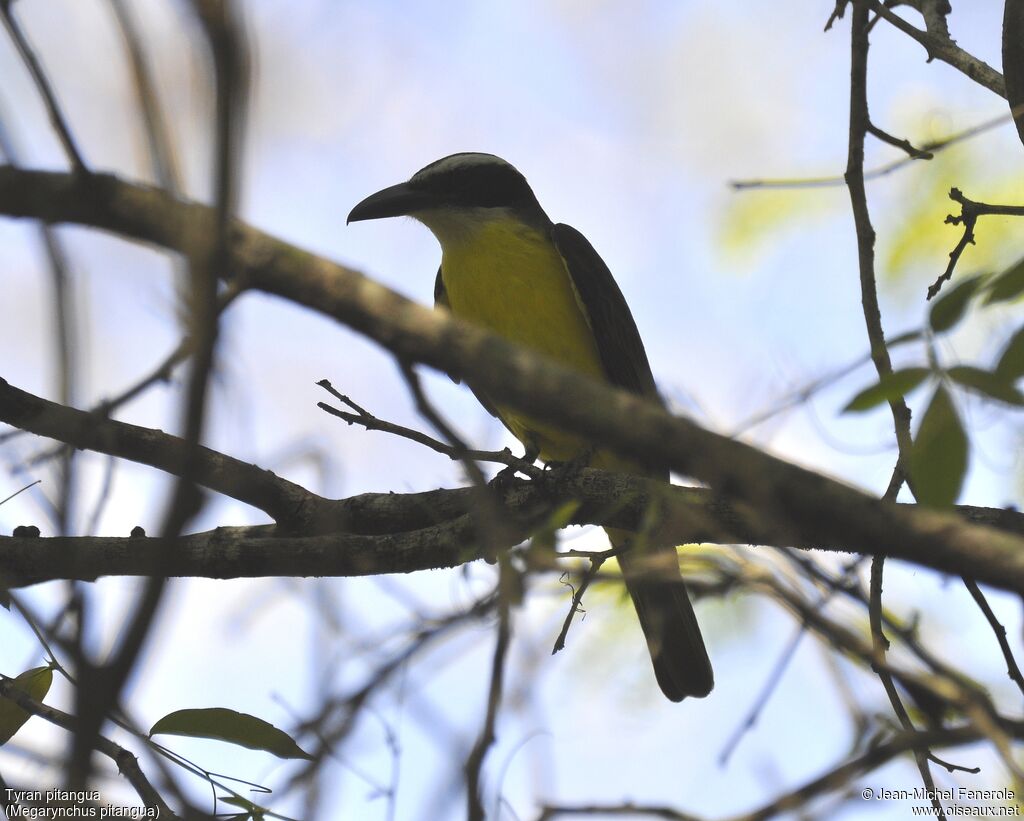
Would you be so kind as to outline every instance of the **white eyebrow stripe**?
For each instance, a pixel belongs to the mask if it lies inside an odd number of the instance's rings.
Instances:
[[[510,163],[492,154],[472,152],[466,152],[448,156],[429,165],[414,174],[411,180],[421,180],[436,176],[439,176],[458,169],[470,167],[491,166],[514,168]]]

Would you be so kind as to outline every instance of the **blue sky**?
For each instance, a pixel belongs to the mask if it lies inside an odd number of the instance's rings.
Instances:
[[[353,203],[443,155],[468,149],[499,153],[525,173],[549,215],[583,230],[609,264],[632,307],[662,389],[678,409],[725,432],[797,387],[865,352],[852,227],[844,189],[815,194],[808,211],[743,248],[723,248],[721,238],[736,210],[732,178],[841,174],[846,150],[848,26],[821,33],[831,2],[466,2],[246,3],[256,77],[240,214],[261,229],[356,268],[421,301],[430,302],[439,249],[429,233],[409,220],[343,225]],[[712,698],[671,706],[657,695],[632,616],[610,593],[594,596],[565,653],[546,656],[569,598],[553,583],[518,614],[510,701],[487,771],[488,799],[505,798],[500,818],[530,817],[538,800],[660,802],[714,817],[748,809],[824,770],[848,749],[850,734],[823,649],[806,640],[778,692],[725,770],[715,762],[794,629],[788,618],[763,603],[724,601],[699,607],[718,681]],[[351,654],[340,676],[353,685],[366,673],[353,639],[393,635],[410,617],[404,597],[437,614],[486,586],[491,567],[374,581],[193,582],[177,584],[130,698],[143,724],[179,707],[229,705],[284,725],[310,704],[324,656]],[[377,415],[421,426],[395,368],[383,351],[332,322],[266,297],[246,296],[228,313],[212,412],[211,444],[333,496],[461,484],[459,467],[400,440],[343,426],[316,409],[324,376]],[[368,796],[394,765],[381,727],[403,730],[397,818],[458,818],[462,807],[436,797],[453,773],[449,753],[418,722],[440,714],[463,746],[471,742],[483,712],[493,630],[480,626],[405,672],[405,685],[382,700],[326,783],[334,817],[386,818],[388,802]],[[176,344],[172,267],[161,254],[78,229],[62,229],[78,275],[83,337],[83,407],[124,387]],[[143,147],[114,27],[104,3],[40,0],[15,6],[52,77],[86,157],[96,168],[147,179]],[[940,64],[926,65],[920,48],[880,25],[873,36],[871,106],[876,123],[915,141],[999,114],[1001,102]],[[871,377],[865,368],[805,408],[751,431],[750,441],[877,493],[884,489],[893,460],[888,418],[840,418],[838,408]],[[192,197],[207,196],[208,112],[198,47],[184,36],[181,7],[149,0],[136,4]],[[0,310],[4,379],[52,397],[46,275],[29,225],[0,221],[0,252],[8,298]],[[925,573],[896,569],[886,589],[892,607],[925,611],[925,636],[1002,690],[1001,664],[964,592]],[[22,143],[27,166],[62,167],[61,154],[11,47],[0,41],[0,115]],[[963,409],[984,427],[964,501],[998,506],[1016,494],[1015,431],[978,406]],[[157,522],[166,482],[145,468],[120,468],[100,532],[117,534]],[[921,324],[925,310],[921,296],[957,237],[953,229],[915,279],[882,286],[883,313],[890,333]],[[466,436],[485,447],[513,444],[465,390],[431,375],[430,394]],[[998,3],[978,3],[952,18],[960,44],[998,66]],[[278,771],[263,755],[181,744],[211,767],[272,782]],[[97,647],[113,636],[132,585],[112,579],[94,586]],[[871,187],[881,250],[902,213],[907,184],[891,178]],[[13,674],[32,661],[32,638],[8,615],[0,621],[0,671]],[[159,389],[121,412],[124,420],[173,430],[176,418],[172,392]],[[1021,153],[1011,128],[977,141],[1007,175],[1020,174]],[[197,527],[264,521],[251,509],[216,500]],[[324,633],[310,604],[320,600],[362,628],[350,636]],[[37,501],[28,493],[0,509],[0,529],[41,518]],[[877,682],[840,664],[857,695],[884,714],[888,708]],[[871,786],[915,786],[913,769],[901,762],[864,779]],[[900,818],[906,807],[851,804],[841,817]],[[958,336],[952,353],[983,353],[989,328]],[[103,461],[87,459],[84,498],[94,499]],[[996,596],[1012,636],[1021,632],[1017,607]],[[868,165],[893,158],[894,149],[873,144]],[[975,784],[1001,784],[999,769],[988,766]],[[59,591],[37,589],[30,598],[47,608]],[[29,744],[61,743],[41,725]],[[8,460],[42,446],[25,440]],[[600,532],[569,537],[601,544]]]

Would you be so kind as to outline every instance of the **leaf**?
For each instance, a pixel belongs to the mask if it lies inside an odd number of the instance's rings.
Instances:
[[[40,702],[45,698],[51,686],[53,674],[49,666],[29,669],[12,680],[15,687],[32,697],[35,701]],[[27,721],[31,714],[25,711],[11,700],[6,698],[0,698],[0,745],[5,744]]]
[[[948,370],[948,376],[955,382],[990,398],[1014,405],[1024,405],[1024,395],[1013,385],[1013,381],[997,373],[969,366],[957,366]]]
[[[919,330],[913,330],[904,332],[896,336],[886,339],[886,344],[890,349],[897,346],[920,340],[923,336],[923,332]]]
[[[312,759],[286,733],[263,720],[251,715],[224,708],[204,708],[200,709],[186,709],[173,712],[158,720],[150,731],[150,735],[167,734],[220,740],[248,748],[269,752],[280,758],[295,758]]]
[[[1012,382],[1024,376],[1024,325],[1013,336],[1005,347],[995,368],[996,373]]]
[[[911,449],[910,460],[910,473],[914,494],[921,504],[937,507],[951,506],[957,499],[961,490],[968,462],[968,441],[955,408],[945,387],[939,384],[925,413]]]
[[[244,798],[233,796],[219,796],[219,800],[224,803],[243,808],[250,811],[258,806],[252,802]]]
[[[877,383],[863,390],[851,399],[841,412],[862,412],[873,408],[881,404],[904,396],[920,385],[931,372],[927,367],[912,367],[895,371],[882,377]]]
[[[948,330],[960,321],[967,309],[970,300],[981,285],[983,279],[983,275],[976,275],[963,280],[936,301],[931,308],[929,315],[929,323],[933,330],[938,333]]]
[[[814,225],[837,210],[842,202],[825,189],[804,189],[799,192],[776,189],[746,190],[730,198],[720,220],[717,239],[720,248],[734,260],[743,260],[754,257],[772,244],[777,244],[786,233],[812,230]]]
[[[242,808],[246,811],[241,814],[234,814],[225,817],[231,819],[264,819],[267,811],[266,809],[244,798],[237,796],[219,796],[219,800],[223,803]]]
[[[997,275],[990,283],[984,301],[985,305],[1015,300],[1024,292],[1024,257],[1009,268]]]

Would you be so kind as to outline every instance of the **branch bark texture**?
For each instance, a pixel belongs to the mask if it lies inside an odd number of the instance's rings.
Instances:
[[[900,558],[1009,589],[1024,591],[1024,541],[1021,537],[970,524],[950,512],[907,508],[879,501],[862,492],[671,415],[655,404],[576,374],[471,325],[416,304],[355,271],[313,255],[236,221],[232,224],[229,276],[242,286],[273,294],[331,317],[368,336],[398,356],[462,376],[505,405],[576,431],[616,451],[702,480],[733,504],[745,503],[776,524],[779,540],[795,541],[801,533],[811,529],[822,547],[841,545],[856,552]],[[184,253],[208,240],[216,225],[210,208],[174,199],[155,188],[131,184],[110,176],[27,171],[0,166],[0,214],[87,225]]]

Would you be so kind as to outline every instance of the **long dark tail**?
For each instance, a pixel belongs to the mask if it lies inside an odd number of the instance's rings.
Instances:
[[[706,697],[713,688],[713,672],[700,630],[679,569],[674,547],[639,551],[625,551],[617,557],[645,636],[659,686],[667,698],[677,703],[688,696]],[[626,531],[607,529],[612,544],[620,548],[631,535]]]

